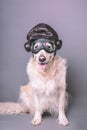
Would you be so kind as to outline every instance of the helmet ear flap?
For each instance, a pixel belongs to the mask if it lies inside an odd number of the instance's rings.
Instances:
[[[24,45],[24,47],[27,52],[31,51],[30,45],[29,42],[26,42]]]
[[[58,40],[56,44],[58,51],[62,46],[62,40]]]

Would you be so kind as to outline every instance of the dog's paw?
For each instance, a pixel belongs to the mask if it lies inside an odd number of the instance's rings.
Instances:
[[[69,122],[65,115],[61,115],[63,116],[60,116],[58,120],[59,120],[59,124],[65,126],[69,125]]]
[[[40,125],[42,121],[41,117],[37,117],[39,118],[35,118],[30,122],[34,125]]]

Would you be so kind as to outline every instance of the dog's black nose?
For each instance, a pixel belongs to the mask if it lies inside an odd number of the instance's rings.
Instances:
[[[46,58],[43,54],[39,56],[39,61],[42,62],[46,61]]]

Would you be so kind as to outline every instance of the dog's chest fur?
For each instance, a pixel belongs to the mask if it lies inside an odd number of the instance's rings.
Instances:
[[[45,77],[39,77],[39,79],[37,74],[37,76],[33,75],[32,79],[30,83],[31,83],[32,89],[33,92],[37,92],[39,94],[44,94],[48,95],[54,93],[56,84],[55,79],[52,79],[48,80],[43,78]]]
[[[31,58],[27,66],[27,72],[29,79],[30,85],[32,89],[32,91],[39,94],[44,95],[44,94],[48,96],[51,95],[56,94],[58,90],[58,88],[59,88],[62,81],[63,75],[65,76],[66,67],[65,64],[65,60],[59,57],[55,56],[54,60],[52,62],[46,71],[43,71],[45,72],[39,70],[39,68],[34,64],[36,64],[33,58]]]

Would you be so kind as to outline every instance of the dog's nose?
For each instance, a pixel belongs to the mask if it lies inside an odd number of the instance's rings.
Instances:
[[[46,61],[46,58],[43,54],[39,56],[39,61],[42,62]]]

